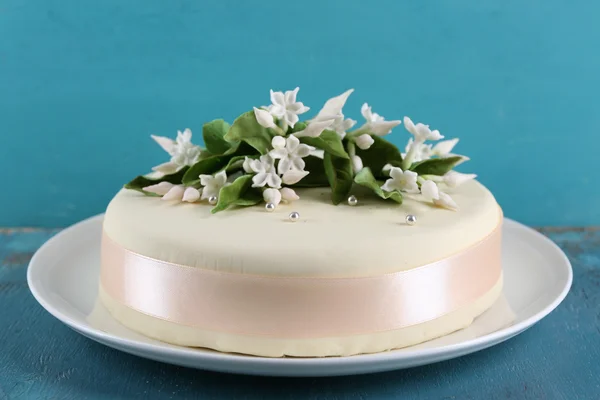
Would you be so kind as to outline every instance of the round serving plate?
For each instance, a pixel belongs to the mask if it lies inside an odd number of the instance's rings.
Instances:
[[[42,246],[33,257],[28,269],[28,284],[35,298],[47,311],[79,333],[108,346],[139,356],[159,361],[201,369],[245,374],[283,376],[326,376],[368,373],[412,367],[454,358],[492,346],[519,334],[549,314],[565,297],[572,283],[572,269],[566,256],[553,242],[534,230],[509,219],[505,219],[503,227],[503,255],[504,285],[502,297],[467,328],[437,339],[411,347],[381,353],[346,357],[310,358],[267,358],[215,352],[210,350],[175,346],[148,338],[127,329],[114,320],[97,299],[101,232],[103,216],[99,215],[83,221],[59,233]]]

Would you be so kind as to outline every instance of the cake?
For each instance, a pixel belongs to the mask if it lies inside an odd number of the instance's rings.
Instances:
[[[294,356],[299,357],[346,356],[402,348],[436,338],[465,327],[494,303],[503,289],[500,251],[502,212],[491,193],[471,175],[452,170],[469,158],[451,153],[458,140],[445,140],[439,131],[408,119],[387,121],[365,104],[361,110],[366,122],[354,130],[355,121],[345,118],[341,110],[352,90],[328,100],[316,116],[304,123],[298,117],[309,109],[296,100],[298,90],[271,93],[272,104],[244,113],[230,125],[218,119],[203,126],[204,149],[191,143],[191,131],[178,132],[176,140],[153,136],[171,159],[125,185],[108,205],[103,226],[100,299],[116,320],[134,331],[171,344],[268,357]],[[383,137],[402,122],[410,137],[404,153]]]

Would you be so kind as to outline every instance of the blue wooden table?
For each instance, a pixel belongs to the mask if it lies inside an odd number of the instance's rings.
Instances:
[[[53,230],[10,229],[0,230],[0,399],[127,399],[136,398],[271,399],[463,399],[600,399],[600,230],[593,228],[540,229],[564,249],[574,266],[573,288],[562,305],[545,319],[521,335],[495,347],[461,358],[413,369],[361,376],[326,378],[266,378],[214,373],[173,366],[138,358],[100,345],[75,333],[47,313],[35,302],[26,285],[26,267],[34,251],[57,231]]]

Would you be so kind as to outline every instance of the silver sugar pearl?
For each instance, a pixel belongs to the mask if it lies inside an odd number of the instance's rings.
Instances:
[[[209,204],[214,205],[216,205],[218,201],[218,200],[217,196],[210,196],[208,200]]]
[[[406,223],[411,226],[416,224],[417,220],[417,217],[414,215],[409,214],[407,215],[406,216]]]
[[[300,215],[298,212],[294,211],[289,214],[289,220],[293,222],[299,221]]]
[[[348,199],[347,201],[349,206],[356,206],[358,204],[358,200],[355,195],[351,195]]]
[[[274,211],[276,207],[275,204],[271,203],[267,203],[265,206],[265,210],[268,212],[272,212]]]

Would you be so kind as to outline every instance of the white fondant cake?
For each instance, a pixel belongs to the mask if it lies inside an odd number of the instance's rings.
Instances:
[[[203,125],[205,149],[193,144],[191,130],[179,131],[175,140],[156,136],[152,138],[170,155],[170,160],[153,168],[154,174],[135,177],[109,204],[104,221],[100,291],[100,299],[116,319],[133,330],[165,342],[268,357],[294,356],[303,357],[341,356],[378,352],[417,344],[463,328],[494,303],[502,289],[500,250],[502,212],[491,193],[470,175],[452,170],[469,158],[451,153],[459,139],[444,140],[440,132],[410,120],[386,120],[365,103],[360,110],[366,122],[352,131],[356,122],[344,116],[342,109],[352,89],[328,100],[314,118],[301,122],[298,117],[310,109],[296,99],[299,88],[284,93],[271,91],[271,104],[242,114],[231,125],[220,119]],[[410,135],[404,153],[382,137],[402,123]]]
[[[459,211],[451,212],[416,201],[406,200],[402,206],[385,203],[374,198],[367,198],[354,207],[346,205],[334,206],[328,203],[328,192],[323,189],[308,189],[301,192],[301,199],[292,205],[281,206],[274,213],[266,213],[261,209],[238,209],[211,216],[209,207],[199,207],[189,204],[163,202],[131,191],[121,191],[108,206],[103,229],[108,237],[128,250],[150,257],[179,264],[231,273],[283,276],[360,277],[375,276],[411,269],[448,257],[469,247],[485,238],[501,224],[502,214],[494,198],[487,189],[476,181],[469,181],[452,195],[460,207]],[[213,348],[220,351],[246,353],[263,356],[328,356],[378,352],[412,345],[444,335],[469,325],[473,319],[492,305],[502,291],[501,277],[489,291],[468,305],[431,321],[397,330],[352,336],[303,339],[292,339],[235,335],[180,325],[149,316],[121,304],[101,290],[103,301],[114,317],[131,329],[160,340],[181,345]],[[409,227],[404,221],[405,212],[418,215],[418,224]],[[297,223],[289,223],[286,218],[291,210],[297,210],[303,218]]]

